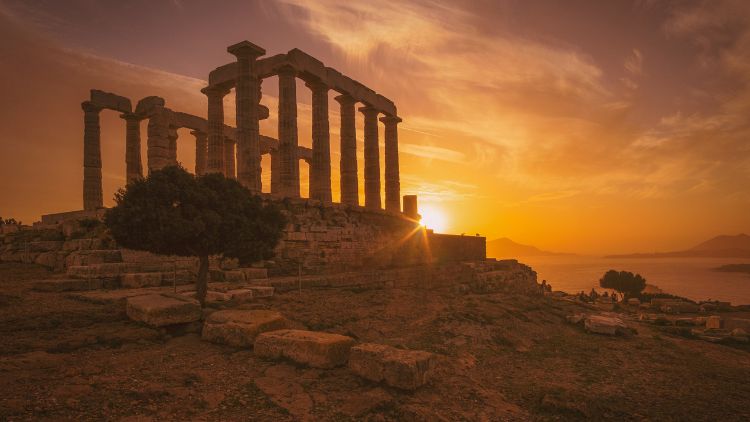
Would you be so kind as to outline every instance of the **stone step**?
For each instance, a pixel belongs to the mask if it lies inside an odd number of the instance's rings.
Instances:
[[[101,279],[50,279],[48,280],[44,280],[38,281],[33,284],[33,289],[37,291],[50,292],[82,291],[102,289],[105,285]]]
[[[404,350],[381,344],[366,343],[351,347],[348,366],[355,374],[371,381],[378,382],[384,381],[387,385],[402,389],[413,390],[425,384],[433,374],[436,360],[434,354],[424,351]]]
[[[124,288],[132,288],[155,287],[161,286],[162,282],[162,273],[158,272],[153,272],[151,273],[127,273],[120,276],[120,286]]]
[[[297,330],[280,330],[263,333],[257,336],[254,345],[254,352],[261,357],[271,359],[286,358],[298,363],[318,368],[331,368],[344,365],[348,361],[350,348],[355,344],[355,340],[350,337],[331,333]]]
[[[67,275],[73,278],[107,278],[118,277],[125,274],[134,273],[159,272],[163,274],[163,278],[169,278],[169,274],[174,274],[175,270],[175,264],[167,262],[149,262],[145,263],[127,262],[118,262],[114,263],[102,263],[89,265],[73,266],[68,267],[67,271]],[[192,274],[190,270],[177,266],[177,272],[179,275]]]
[[[199,302],[181,295],[163,293],[165,294],[152,294],[136,296],[128,298],[126,304],[126,312],[129,318],[133,320],[142,322],[148,325],[159,327],[177,324],[189,323],[199,321],[202,315],[202,311]]]
[[[288,328],[289,322],[279,312],[267,310],[223,310],[212,313],[206,320],[203,327],[202,336],[204,340],[236,347],[251,347],[259,334],[266,332]]]
[[[104,249],[102,250],[79,250],[71,252],[65,259],[65,263],[66,267],[77,266],[82,266],[107,263],[117,263],[122,262],[122,256],[119,250]]]

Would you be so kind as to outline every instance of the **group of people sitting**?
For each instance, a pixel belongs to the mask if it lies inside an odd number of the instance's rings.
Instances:
[[[608,299],[612,302],[618,302],[623,298],[615,292],[610,293],[606,291],[602,294],[599,294],[593,287],[588,295],[582,290],[577,296],[580,301],[585,302],[596,302],[600,298],[604,298]]]

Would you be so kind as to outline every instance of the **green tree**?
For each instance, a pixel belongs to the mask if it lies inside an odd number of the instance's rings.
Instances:
[[[196,286],[198,300],[204,306],[207,287],[209,256],[218,255],[234,258],[245,264],[272,257],[276,245],[281,237],[286,218],[273,204],[264,205],[261,198],[253,195],[236,181],[217,174],[196,177],[178,166],[171,166],[162,170],[152,172],[147,178],[133,181],[115,194],[116,206],[106,212],[105,223],[116,242],[123,247],[155,253],[199,258],[199,268]]]
[[[646,285],[646,280],[639,274],[634,274],[631,272],[624,271],[608,270],[599,281],[600,287],[605,288],[613,289],[623,294],[627,297],[632,297],[640,295]]]

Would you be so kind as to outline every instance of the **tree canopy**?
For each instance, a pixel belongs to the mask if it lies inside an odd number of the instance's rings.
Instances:
[[[210,174],[196,177],[178,166],[172,166],[153,172],[146,178],[133,181],[115,194],[116,205],[105,214],[105,222],[116,242],[123,247],[160,254],[201,257],[197,294],[201,297],[201,283],[205,283],[205,275],[201,272],[207,272],[208,256],[217,255],[239,259],[240,263],[245,264],[272,257],[274,249],[281,237],[285,219],[277,207],[271,204],[265,205],[260,197],[253,195],[238,182],[218,174]]]
[[[613,289],[630,297],[639,295],[646,285],[646,279],[639,274],[634,274],[631,272],[624,271],[608,270],[600,280],[599,283],[602,288],[608,288]]]

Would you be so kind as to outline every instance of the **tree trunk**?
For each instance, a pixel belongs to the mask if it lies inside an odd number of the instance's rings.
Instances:
[[[199,262],[200,260],[198,275],[196,283],[196,298],[200,303],[201,307],[205,307],[205,301],[207,290],[208,269],[209,265],[209,259],[208,255],[203,255],[199,257]]]

